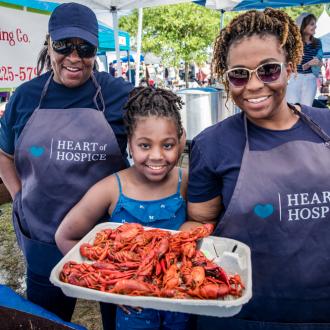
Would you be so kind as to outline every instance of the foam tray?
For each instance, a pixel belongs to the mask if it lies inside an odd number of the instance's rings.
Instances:
[[[143,296],[132,296],[108,293],[77,286],[59,281],[59,275],[65,263],[70,261],[93,263],[80,255],[79,248],[82,243],[92,243],[97,232],[107,228],[114,228],[121,224],[108,223],[100,224],[96,226],[75,246],[67,253],[53,269],[50,276],[50,281],[56,286],[60,287],[66,296],[111,303],[133,306],[139,306],[143,308],[150,308],[162,310],[220,317],[229,317],[239,313],[243,305],[249,301],[252,296],[252,280],[251,259],[250,250],[248,246],[236,240],[226,238],[209,236],[200,241],[199,248],[205,253],[208,258],[212,259],[222,267],[229,274],[239,273],[245,286],[245,289],[242,296],[238,298],[234,297],[227,297],[224,299],[212,300],[163,298]]]

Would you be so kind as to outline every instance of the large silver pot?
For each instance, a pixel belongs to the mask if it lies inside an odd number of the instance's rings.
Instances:
[[[226,99],[226,95],[225,91],[211,87],[207,87],[205,88],[193,88],[183,89],[176,92],[182,99],[185,104],[182,109],[181,114],[183,125],[186,130],[187,136],[187,140],[191,140],[204,129],[240,111],[230,100],[227,101],[227,105],[225,107]]]

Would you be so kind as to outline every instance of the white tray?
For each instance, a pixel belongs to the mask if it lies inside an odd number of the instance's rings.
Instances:
[[[80,255],[79,248],[82,243],[92,243],[97,232],[107,228],[114,228],[121,224],[108,223],[97,224],[76,246],[71,249],[53,269],[50,276],[50,281],[56,286],[60,287],[66,296],[111,303],[170,311],[221,317],[229,317],[239,313],[243,304],[247,303],[252,296],[252,275],[250,250],[248,246],[238,241],[230,239],[210,236],[202,240],[199,246],[209,259],[215,258],[214,261],[221,265],[228,274],[239,274],[245,286],[242,297],[236,298],[230,298],[215,300],[187,299],[181,299],[163,298],[143,296],[132,296],[108,293],[77,286],[59,281],[59,275],[65,263],[70,261],[93,263]],[[232,252],[234,248],[235,252]]]

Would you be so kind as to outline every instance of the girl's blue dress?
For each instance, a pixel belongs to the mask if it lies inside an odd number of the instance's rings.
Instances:
[[[122,223],[126,222],[135,223],[139,223],[145,226],[175,230],[179,229],[186,219],[186,203],[180,192],[182,177],[182,170],[180,167],[177,190],[175,194],[169,196],[158,200],[142,201],[130,198],[123,194],[120,179],[117,173],[115,174],[118,182],[120,195],[116,206],[110,218],[110,222],[118,222]],[[121,309],[117,307],[116,324],[117,330],[122,329],[128,330],[139,329],[164,329],[183,330],[188,329],[189,314],[173,312],[162,311],[151,309],[143,309],[140,313],[132,308],[128,308],[132,314],[128,315]]]

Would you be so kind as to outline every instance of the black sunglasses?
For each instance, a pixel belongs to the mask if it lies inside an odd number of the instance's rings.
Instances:
[[[52,47],[54,51],[62,55],[68,56],[70,54],[75,50],[76,50],[80,58],[90,58],[95,56],[97,51],[97,47],[87,42],[85,42],[78,44],[73,43],[71,39],[63,39],[65,40],[53,41],[52,43]]]
[[[246,85],[249,81],[251,79],[252,73],[256,73],[257,78],[264,83],[269,84],[267,83],[272,83],[276,81],[280,78],[282,71],[283,63],[275,62],[265,63],[259,66],[253,70],[247,68],[239,67],[234,68],[226,71],[225,75],[229,83],[235,87],[242,87]]]

